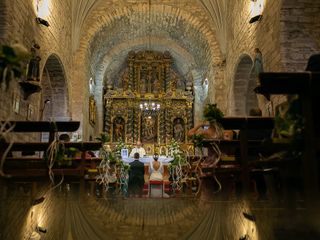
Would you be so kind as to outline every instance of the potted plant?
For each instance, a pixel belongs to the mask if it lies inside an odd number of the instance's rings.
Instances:
[[[222,111],[217,107],[217,104],[206,104],[205,108],[204,106],[203,116],[206,121],[208,121],[210,131],[214,131],[215,133],[215,138],[219,139],[223,138],[223,129],[221,123],[222,118],[223,120],[224,115]]]
[[[273,134],[273,143],[288,143],[291,147],[292,151],[290,151],[292,155],[296,156],[300,156],[302,151],[303,141],[304,119],[301,113],[302,110],[301,101],[298,97],[291,99],[286,103],[278,107],[276,115],[274,120],[275,124]]]
[[[25,47],[19,44],[15,44],[11,46],[7,45],[1,45],[0,48],[0,88],[3,89],[7,90],[9,85],[10,81],[16,78],[20,78],[23,74],[25,72],[25,68],[27,64],[27,60],[31,57],[29,53]]]

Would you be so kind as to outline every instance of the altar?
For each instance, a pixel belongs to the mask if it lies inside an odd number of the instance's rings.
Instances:
[[[160,155],[158,159],[159,162],[162,162],[163,165],[168,165],[173,159],[173,157],[164,156]],[[140,158],[139,157],[139,161],[145,163],[143,164],[147,165],[151,162],[153,161],[153,156],[145,156]],[[122,157],[122,161],[129,164],[130,163],[134,161],[134,158],[128,157]]]
[[[158,153],[161,154],[160,150],[168,145],[173,138],[180,144],[186,144],[191,143],[187,137],[187,131],[193,127],[193,106],[194,98],[191,86],[192,82],[184,76],[179,73],[175,66],[174,60],[169,52],[145,51],[140,51],[129,53],[121,71],[106,82],[104,97],[104,132],[110,136],[110,141],[115,144],[121,141],[131,145],[135,144],[138,140],[142,142],[147,151],[147,143],[152,151],[155,144],[159,150]]]

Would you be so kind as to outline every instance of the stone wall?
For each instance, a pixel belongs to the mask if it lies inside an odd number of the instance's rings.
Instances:
[[[40,63],[41,75],[44,70],[44,66],[49,56],[55,54],[60,60],[67,82],[69,81],[71,73],[70,68],[72,67],[71,48],[71,0],[59,1],[50,1],[50,6],[49,8],[50,14],[46,20],[49,22],[50,26],[48,27],[38,24],[35,20],[36,16],[35,4],[37,0],[17,0],[13,1],[9,0],[2,0],[0,3],[0,41],[4,44],[8,44],[19,43],[30,49],[34,41],[40,45],[39,55],[42,59]],[[13,82],[8,91],[0,94],[0,119],[8,118],[16,120],[27,120],[28,105],[32,105],[35,111],[33,120],[37,120],[39,116],[41,100],[41,93],[32,94],[26,101],[22,97],[22,93],[18,85]],[[12,100],[14,92],[20,96],[20,107],[19,112],[13,113]],[[3,17],[5,20],[1,21]],[[69,85],[68,89],[71,89]],[[52,114],[55,115],[54,111]],[[69,95],[70,93],[65,93]]]
[[[262,52],[264,67],[264,71],[279,71],[283,70],[280,53],[280,13],[281,1],[277,0],[265,1],[265,6],[262,20],[251,24],[249,22],[251,17],[249,5],[251,1],[240,1],[230,2],[228,6],[228,25],[229,27],[227,32],[228,44],[226,58],[226,70],[225,79],[227,87],[223,90],[225,98],[228,102],[227,114],[230,114],[234,112],[233,106],[234,96],[233,89],[235,74],[242,55],[245,54],[249,55],[254,60],[254,49],[259,48]],[[260,101],[259,105],[262,109],[265,103]]]
[[[306,0],[283,0],[280,17],[281,25],[280,34],[281,32],[281,38],[280,42],[281,46],[281,55],[283,64],[286,71],[303,71],[306,67],[308,59],[312,54],[320,52],[320,19],[319,15],[320,11],[320,1]]]
[[[234,113],[234,96],[233,87],[237,65],[242,54],[249,54],[254,60],[254,48],[260,48],[263,58],[264,71],[268,72],[291,71],[303,71],[306,67],[307,61],[310,55],[320,51],[320,23],[319,19],[320,5],[320,1],[304,0],[284,0],[282,1],[274,0],[265,1],[265,6],[262,20],[249,25],[250,14],[249,9],[250,1],[238,1],[234,4],[229,4],[228,17],[228,26],[232,26],[228,30],[227,35],[228,41],[227,54],[226,58],[227,62],[225,79],[227,83],[228,88],[224,89],[229,93],[223,95],[228,96],[228,114]],[[261,107],[265,116],[269,114],[267,109],[270,103],[264,97],[258,96],[260,109]],[[272,105],[275,106],[286,100],[286,96],[272,96]]]

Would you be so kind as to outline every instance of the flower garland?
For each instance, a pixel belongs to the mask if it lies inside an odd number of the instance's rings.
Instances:
[[[184,153],[182,152],[178,143],[173,137],[172,139],[169,146],[169,155],[173,157],[173,159],[170,163],[169,168],[170,175],[172,179],[172,188],[174,191],[179,190],[182,188],[183,179],[185,179],[185,175],[183,171],[183,166],[187,166],[190,167],[190,165],[187,161],[187,159]]]
[[[120,192],[126,196],[128,191],[128,183],[129,175],[128,173],[129,169],[129,165],[124,163],[121,159],[121,150],[128,147],[124,142],[120,141],[115,147],[113,152],[111,148],[106,142],[109,138],[103,133],[100,138],[96,138],[103,142],[103,146],[100,150],[99,156],[102,159],[98,168],[100,174],[96,176],[96,180],[99,184],[103,184],[107,192],[110,189],[109,184],[116,182],[120,187]]]
[[[1,151],[3,150],[1,145],[3,144],[4,146],[6,143],[10,143],[9,144],[3,152],[0,162],[0,176],[3,177],[10,177],[10,175],[6,175],[3,171],[3,168],[5,160],[13,144],[13,140],[14,139],[10,138],[9,134],[13,129],[16,126],[8,121],[1,122],[0,120],[0,141]]]

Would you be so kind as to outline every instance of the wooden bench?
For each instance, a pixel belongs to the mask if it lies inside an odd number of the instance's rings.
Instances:
[[[282,95],[287,94],[298,94],[302,105],[302,113],[304,117],[304,141],[303,146],[304,152],[302,160],[303,161],[304,179],[304,187],[307,201],[310,207],[316,202],[314,201],[320,198],[320,188],[319,173],[320,169],[319,165],[320,143],[320,126],[319,128],[320,114],[318,109],[318,105],[320,98],[320,72],[301,72],[297,73],[285,72],[279,72],[275,73],[271,72],[269,72],[259,74],[260,85],[255,89],[256,93],[264,95],[270,95],[278,94]]]
[[[203,172],[208,172],[209,176],[215,174],[224,177],[232,176],[237,181],[242,181],[245,192],[250,190],[250,172],[258,167],[263,167],[260,165],[256,165],[249,159],[253,159],[257,160],[259,158],[258,153],[271,154],[274,149],[269,148],[265,148],[265,139],[255,140],[250,140],[248,134],[249,131],[258,131],[262,129],[270,129],[270,134],[269,143],[271,136],[271,132],[274,126],[274,119],[271,117],[224,117],[221,122],[222,125],[225,130],[239,130],[239,139],[229,140],[204,140],[204,146],[208,148],[209,157],[214,154],[211,143],[214,143],[218,145],[222,153],[226,153],[227,157],[223,156],[216,166],[208,167],[203,167]]]
[[[35,177],[48,176],[48,168],[47,163],[43,157],[42,157],[49,147],[58,132],[72,132],[77,130],[80,126],[80,122],[31,122],[17,121],[8,123],[14,126],[12,132],[14,133],[49,132],[49,142],[14,142],[9,152],[43,152],[37,156],[7,157],[4,167],[5,173],[13,177]],[[101,142],[65,142],[64,144],[65,148],[74,148],[78,149],[81,155],[71,160],[73,165],[69,167],[61,166],[56,166],[52,169],[54,174],[60,174],[80,177],[84,176],[86,169],[91,168],[95,168],[96,164],[100,159],[91,157],[87,155],[87,151],[93,151],[101,149]],[[6,143],[2,143],[0,147],[1,149],[5,149],[10,144]],[[0,157],[4,153],[1,150]]]

